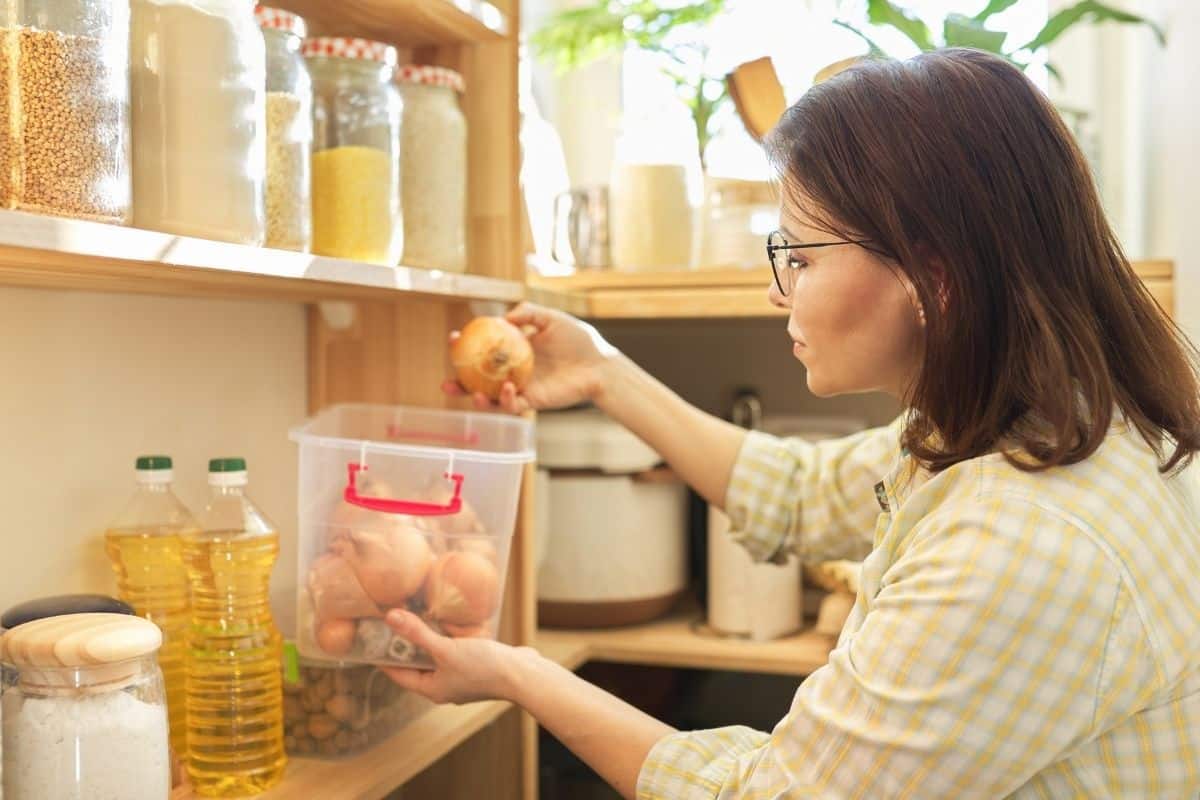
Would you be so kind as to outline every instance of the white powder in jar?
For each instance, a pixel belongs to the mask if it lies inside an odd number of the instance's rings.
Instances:
[[[211,11],[193,4],[163,0],[132,0],[131,77],[133,144],[133,222],[138,227],[178,234],[261,246],[265,237],[264,183],[266,155],[265,120],[265,44],[249,4],[204,0]]]
[[[170,795],[170,773],[166,706],[149,704],[122,690],[90,695],[30,697],[11,690],[3,696],[3,797],[8,800],[165,800]]]

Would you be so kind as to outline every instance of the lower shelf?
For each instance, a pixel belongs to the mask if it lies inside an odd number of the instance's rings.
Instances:
[[[284,781],[259,797],[263,800],[294,800],[298,798],[320,798],[324,800],[376,800],[384,797],[434,763],[444,755],[503,715],[512,705],[503,701],[488,701],[459,706],[441,706],[433,708],[389,739],[357,756],[337,761],[300,758],[290,758]],[[171,800],[192,800],[198,796],[187,786],[176,788]]]
[[[693,605],[685,605],[669,616],[641,625],[610,629],[578,630],[539,629],[536,645],[544,654],[572,668],[587,661],[602,661],[618,663],[805,676],[824,665],[837,638],[808,629],[781,639],[759,642],[720,636],[710,632],[703,624],[703,614]],[[569,655],[572,662],[560,661],[562,655]]]

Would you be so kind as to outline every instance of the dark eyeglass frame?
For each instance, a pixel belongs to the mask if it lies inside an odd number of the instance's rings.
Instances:
[[[832,241],[815,243],[789,243],[781,231],[775,230],[767,236],[766,251],[776,285],[783,297],[788,296],[793,280],[790,272],[786,288],[780,274],[775,258],[776,253],[783,251],[827,247],[846,244],[861,245],[870,244],[870,239]],[[798,270],[799,267],[784,266],[786,270]],[[776,238],[780,243],[775,243]]]

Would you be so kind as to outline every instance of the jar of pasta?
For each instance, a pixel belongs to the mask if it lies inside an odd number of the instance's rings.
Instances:
[[[404,211],[404,265],[461,272],[466,268],[467,125],[465,116],[459,104],[459,95],[465,88],[460,73],[434,66],[406,65],[397,69],[396,80],[401,92],[404,106],[400,141],[401,163],[401,200]]]
[[[266,111],[267,171],[265,193],[267,247],[308,252],[311,246],[311,203],[312,85],[306,63],[300,52],[306,29],[305,21],[295,14],[259,4],[254,11],[262,31],[267,55]]]
[[[397,58],[396,49],[383,43],[354,38],[323,37],[306,40],[303,51],[312,77],[314,134],[312,163],[313,211],[313,253],[379,264],[396,265],[403,247],[403,223],[400,201],[399,144],[402,102],[392,80]]]

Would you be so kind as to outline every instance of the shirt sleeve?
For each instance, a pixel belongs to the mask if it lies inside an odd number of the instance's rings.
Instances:
[[[889,567],[860,627],[845,636],[826,664],[799,687],[791,709],[770,735],[734,727],[664,736],[651,750],[639,775],[638,800],[786,798],[992,798],[1006,796],[1096,733],[1096,720],[1113,685],[1145,688],[1158,682],[1139,619],[1116,567],[1085,534],[1033,505],[1010,500],[951,510],[920,522],[905,553]]]
[[[757,561],[786,562],[789,552],[795,552],[804,563],[844,559],[861,560],[870,549],[873,526],[880,511],[873,488],[898,460],[901,419],[889,425],[845,437],[816,443],[797,438],[782,438],[755,431],[749,432],[733,469],[724,505],[731,522],[730,535]]]

